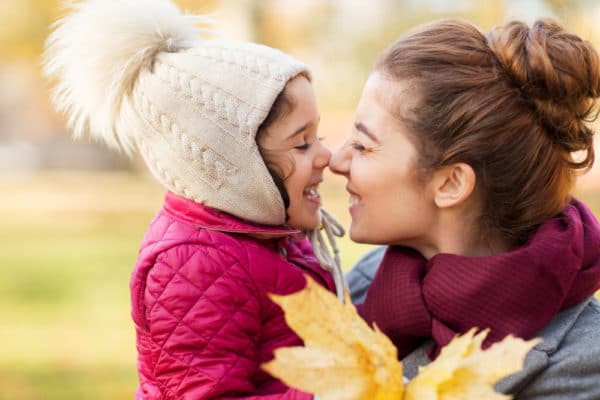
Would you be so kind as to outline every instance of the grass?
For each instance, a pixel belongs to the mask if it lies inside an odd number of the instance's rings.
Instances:
[[[0,178],[0,319],[2,323],[0,337],[0,400],[59,400],[132,399],[137,386],[134,330],[130,321],[128,283],[140,240],[152,216],[160,206],[164,191],[147,177],[121,173],[48,173],[43,175],[6,177]],[[328,176],[322,191],[326,206],[348,227],[347,199],[342,180]],[[339,241],[346,269],[371,247],[357,244],[346,239]],[[600,216],[600,191],[581,192],[580,197],[590,204],[596,214]]]
[[[101,365],[92,366],[45,364],[30,366],[18,366],[3,370],[0,376],[0,400],[23,400],[46,399],[51,400],[74,399],[98,400],[115,399],[133,399],[134,395],[132,391],[136,381],[135,370],[129,365]]]
[[[3,181],[0,186],[2,195],[0,241],[3,247],[0,256],[0,311],[3,321],[11,321],[0,329],[0,342],[6,344],[0,352],[0,399],[132,399],[136,385],[134,331],[129,319],[128,282],[141,236],[163,195],[146,180],[130,175],[48,174]]]

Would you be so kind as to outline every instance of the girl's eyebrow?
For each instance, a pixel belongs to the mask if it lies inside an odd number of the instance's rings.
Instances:
[[[308,122],[299,128],[290,135],[288,137],[286,140],[289,140],[293,138],[301,133],[308,128],[313,125],[313,122],[311,121],[309,122]],[[320,120],[320,115],[317,120],[318,123]]]
[[[301,133],[308,128],[314,123],[312,121],[303,125],[291,134],[290,134],[286,140],[289,140],[293,138]]]
[[[355,124],[355,128],[360,132],[361,132],[370,138],[370,139],[378,144],[381,144],[377,137],[371,132],[370,132],[364,124],[360,122],[356,122]]]

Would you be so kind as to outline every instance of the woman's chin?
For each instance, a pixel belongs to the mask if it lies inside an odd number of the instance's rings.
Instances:
[[[359,229],[353,225],[351,225],[349,232],[349,236],[351,240],[357,243],[369,243],[368,239],[368,235],[365,235],[364,232]]]

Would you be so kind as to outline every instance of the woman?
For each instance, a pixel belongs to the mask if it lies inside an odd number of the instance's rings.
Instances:
[[[539,20],[531,27],[515,21],[485,34],[467,22],[450,20],[422,26],[393,43],[381,56],[367,82],[356,112],[355,131],[330,162],[331,170],[347,177],[352,219],[350,237],[357,242],[389,245],[360,308],[361,315],[386,333],[397,346],[408,377],[413,378],[419,365],[427,364],[452,337],[473,327],[491,329],[486,347],[510,334],[525,338],[541,337],[545,340],[528,355],[523,371],[499,383],[497,389],[521,399],[599,399],[600,395],[600,306],[592,295],[600,286],[600,226],[586,206],[570,196],[577,172],[591,168],[594,159],[592,130],[587,123],[594,115],[592,107],[600,92],[599,57],[590,44],[567,32],[555,21]],[[374,254],[349,277],[355,293],[370,283],[369,268],[382,257]]]

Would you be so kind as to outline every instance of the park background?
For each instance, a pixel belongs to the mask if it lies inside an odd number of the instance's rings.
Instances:
[[[41,77],[39,59],[50,23],[64,13],[56,0],[0,0],[0,400],[61,399],[132,399],[137,385],[134,330],[129,317],[128,280],[143,232],[162,201],[164,190],[149,177],[138,158],[130,160],[93,143],[71,141],[61,116],[54,113],[48,101],[48,83]],[[311,64],[322,117],[320,132],[328,146],[335,150],[352,126],[352,112],[376,55],[397,36],[421,22],[444,17],[465,17],[486,30],[513,17],[530,23],[538,16],[556,16],[570,29],[600,47],[600,0],[484,0],[303,0],[202,0],[175,1],[186,10],[211,14],[216,23],[215,29],[227,38],[252,40],[280,48]],[[326,206],[348,227],[349,219],[344,180],[327,173],[321,192]],[[580,179],[576,194],[591,206],[596,216],[600,216],[600,165]],[[343,266],[347,269],[370,247],[342,240]]]

